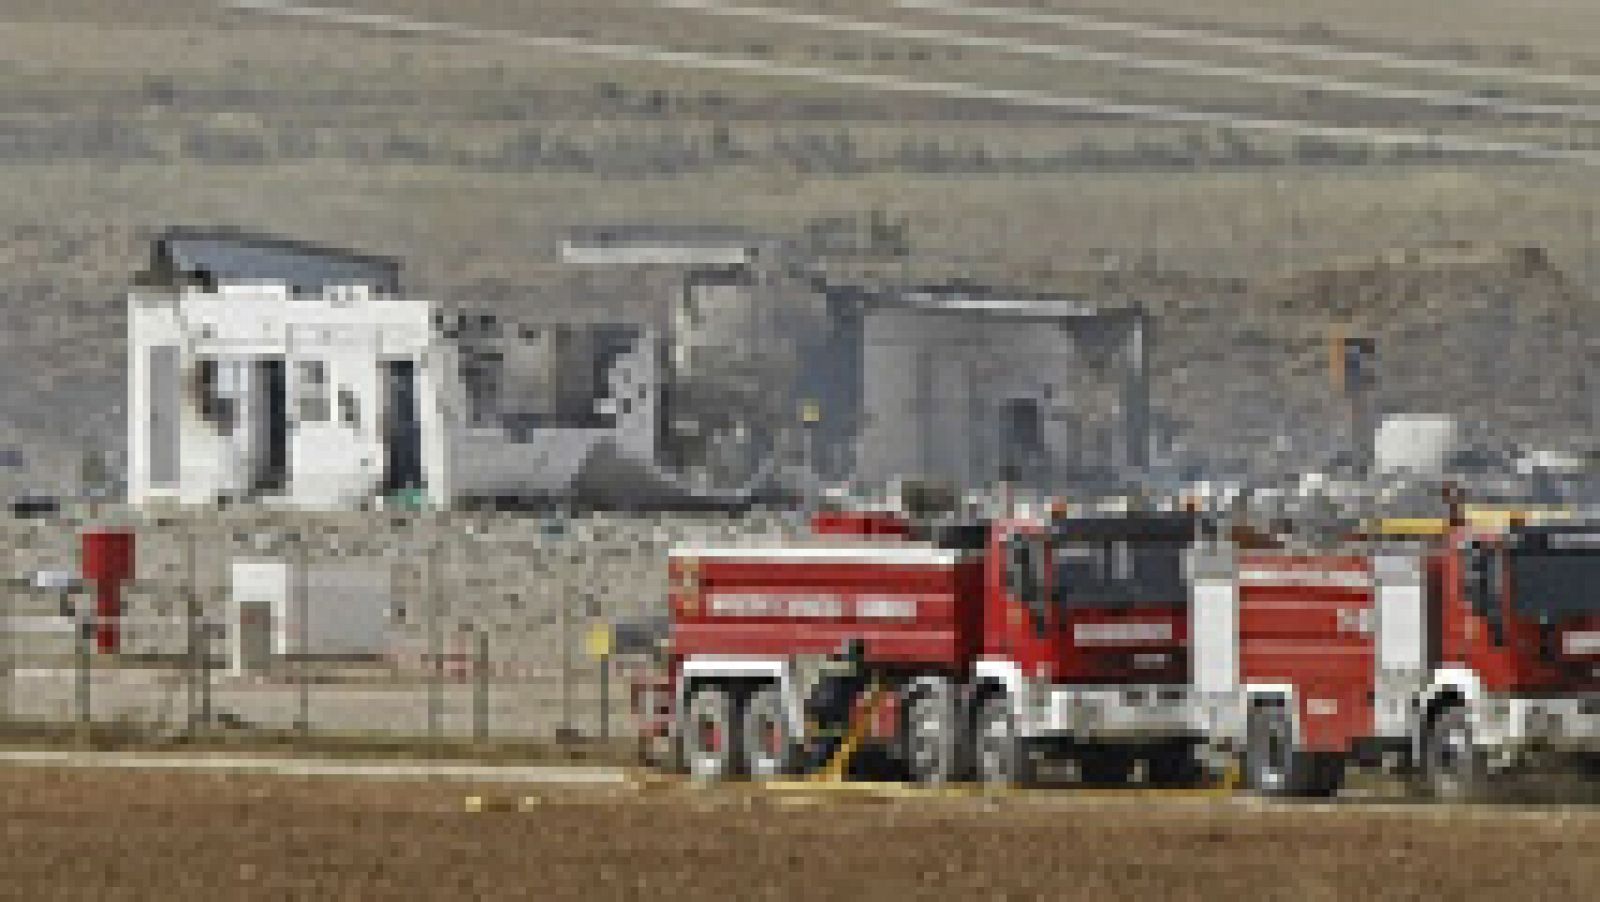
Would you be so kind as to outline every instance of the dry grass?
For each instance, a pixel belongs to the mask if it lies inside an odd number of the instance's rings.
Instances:
[[[600,308],[625,319],[645,306],[624,291],[597,302],[552,266],[555,235],[575,222],[711,220],[794,234],[814,218],[879,209],[909,217],[918,266],[1003,282],[1047,282],[1049,273],[1117,266],[1257,277],[1317,265],[1327,258],[1443,239],[1544,245],[1583,293],[1595,280],[1590,172],[1499,164],[1311,165],[1283,140],[1245,139],[1262,157],[1258,164],[1208,164],[1225,136],[1189,128],[1131,125],[912,98],[874,96],[790,81],[722,76],[557,57],[511,48],[355,34],[224,14],[204,0],[143,4],[77,0],[0,11],[0,300],[7,327],[0,418],[18,443],[43,449],[119,441],[121,315],[116,300],[139,261],[148,231],[173,222],[226,222],[403,256],[418,292],[471,302],[489,295],[523,309]],[[1318,101],[1229,85],[938,49],[914,56],[916,45],[736,20],[636,12],[639,4],[542,1],[535,9],[482,0],[366,0],[364,8],[601,40],[644,41],[825,66],[1247,108],[1276,115],[1359,116],[1411,126],[1504,133],[1504,123]],[[1562,55],[1590,37],[1592,12],[1575,0],[1529,7],[1496,22],[1497,4],[1474,0],[1446,17],[1376,0],[1323,0],[1286,7],[1235,0],[1186,6],[1184,18],[1281,31],[1311,20],[1330,23],[1333,39],[1419,50],[1464,38],[1492,60],[1510,44],[1528,44],[1528,65],[1586,66]],[[815,4],[832,12],[1014,34],[1018,29],[903,14],[878,4]],[[897,154],[933,142],[951,163],[916,168]],[[856,146],[844,160],[803,148],[844,137]],[[1167,5],[1145,2],[1108,15],[1158,14]],[[741,154],[710,152],[719,126]],[[1084,36],[1021,32],[1036,40],[1082,41]],[[63,458],[34,453],[42,471]]]

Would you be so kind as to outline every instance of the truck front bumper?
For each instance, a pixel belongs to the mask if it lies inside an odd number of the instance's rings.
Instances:
[[[1483,696],[1474,706],[1476,743],[1489,753],[1490,761],[1500,767],[1513,766],[1530,757],[1546,753],[1593,755],[1600,756],[1600,694],[1537,697],[1497,694]]]
[[[1132,685],[1092,687],[1055,687],[1033,693],[1032,716],[1028,719],[1031,735],[1040,738],[1056,737],[1065,739],[1115,741],[1149,741],[1200,736],[1189,693],[1182,686],[1160,685]]]

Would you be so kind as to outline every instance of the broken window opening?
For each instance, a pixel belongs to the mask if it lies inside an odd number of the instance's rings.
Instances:
[[[297,407],[297,417],[300,422],[313,423],[326,423],[330,416],[327,364],[320,360],[303,360],[296,363]]]

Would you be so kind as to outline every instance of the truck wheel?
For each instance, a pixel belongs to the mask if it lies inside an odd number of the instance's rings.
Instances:
[[[1017,732],[1012,702],[1006,695],[996,694],[988,697],[980,704],[975,733],[975,754],[978,779],[985,784],[992,786],[1024,786],[1032,782],[1031,763],[1026,742]]]
[[[1336,793],[1342,781],[1344,762],[1341,756],[1306,753],[1295,747],[1291,720],[1287,709],[1280,705],[1257,705],[1249,713],[1244,771],[1249,787],[1258,794],[1279,797],[1305,797],[1330,796]]]
[[[734,695],[719,688],[703,688],[694,692],[686,706],[682,734],[683,757],[691,776],[706,780],[724,780],[735,776],[739,769],[739,726]]]
[[[744,771],[753,779],[761,780],[790,774],[794,771],[795,758],[792,731],[778,686],[768,686],[758,690],[750,696],[745,705],[741,733]]]
[[[959,776],[957,757],[959,737],[954,734],[956,723],[953,700],[948,689],[927,689],[914,696],[906,710],[904,729],[905,742],[904,755],[906,769],[913,781],[924,784],[941,784],[955,781]]]
[[[1467,801],[1482,797],[1486,791],[1487,774],[1483,756],[1476,747],[1467,710],[1463,705],[1451,705],[1439,714],[1426,735],[1423,759],[1423,776],[1427,791],[1435,798],[1447,801]]]

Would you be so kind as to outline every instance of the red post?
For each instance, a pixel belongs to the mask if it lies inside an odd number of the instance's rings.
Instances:
[[[126,531],[95,531],[81,534],[81,572],[84,580],[93,585],[95,594],[96,638],[96,649],[103,654],[116,654],[120,646],[121,587],[133,574],[134,548],[134,534]]]

